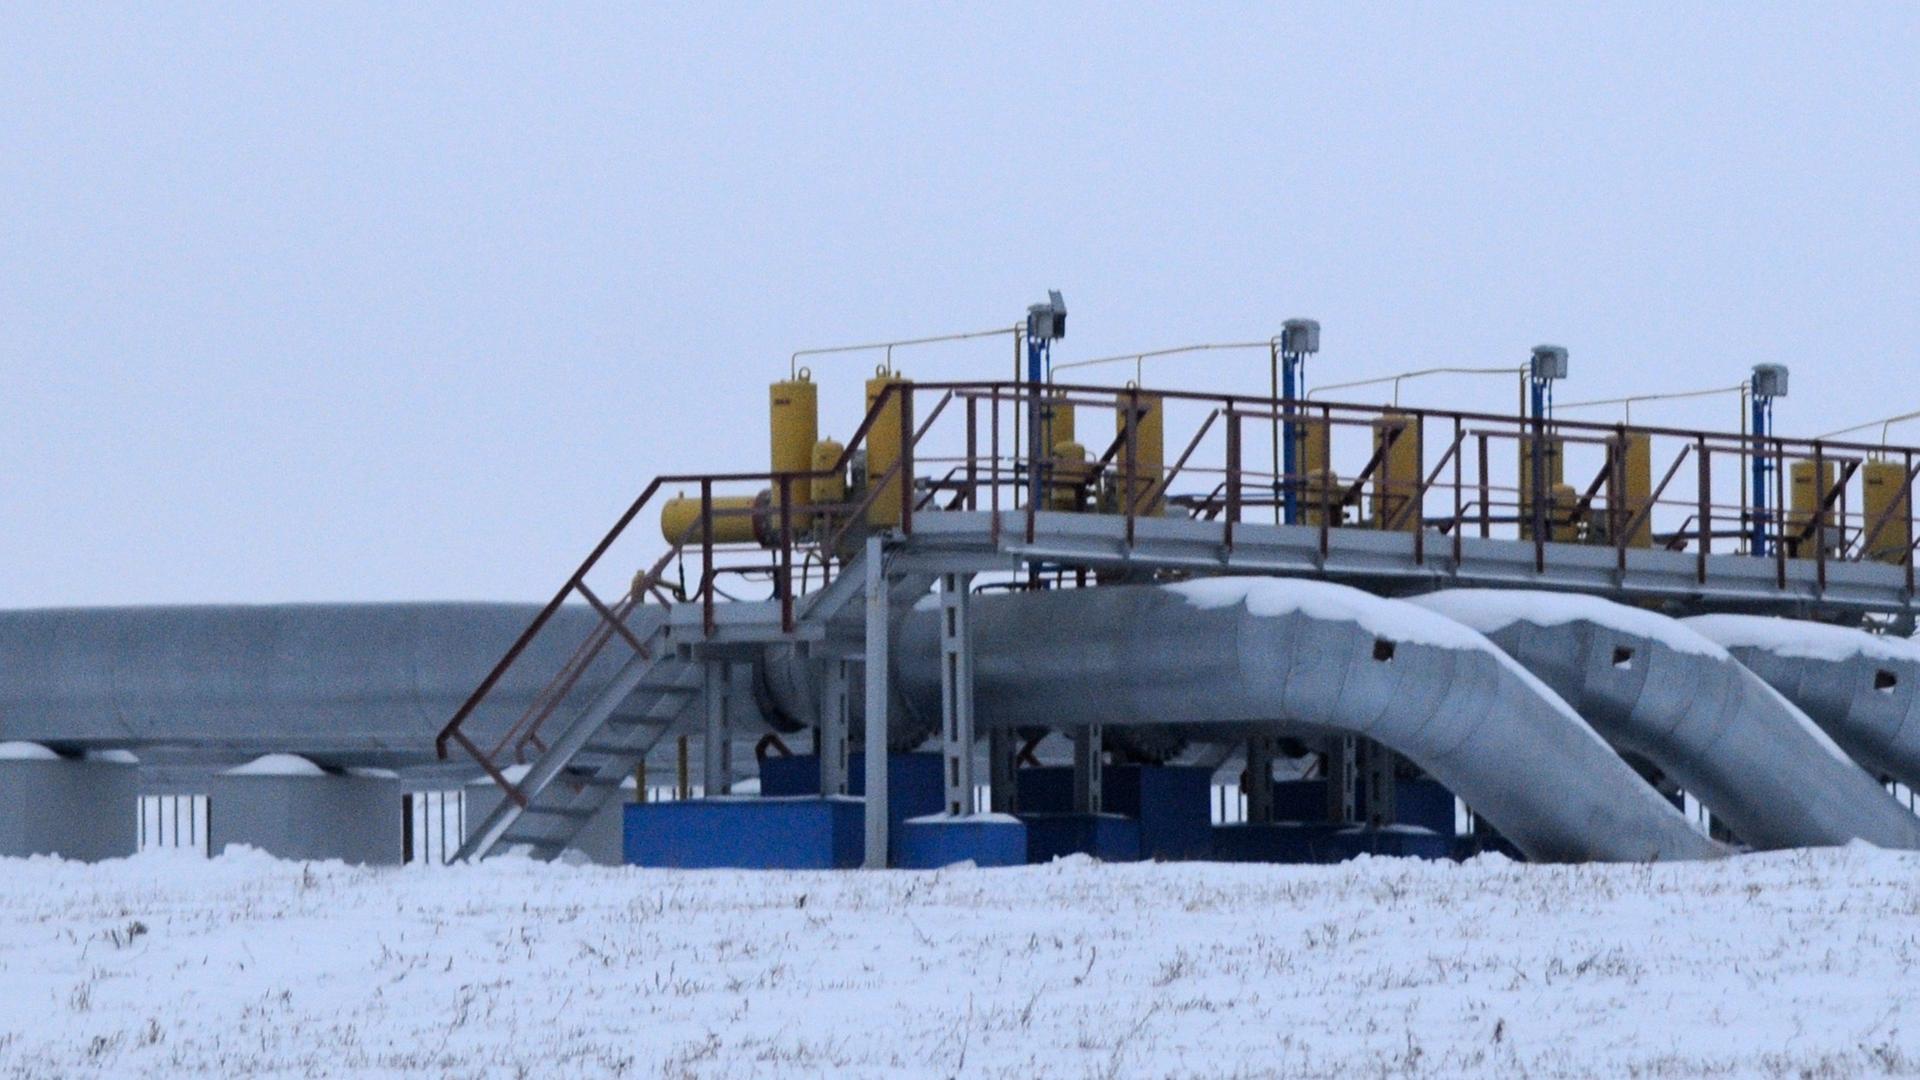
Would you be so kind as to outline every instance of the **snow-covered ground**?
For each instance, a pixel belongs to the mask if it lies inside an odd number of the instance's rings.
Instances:
[[[814,874],[613,870],[498,860],[476,868],[369,870],[280,862],[246,851],[210,861],[168,852],[93,867],[42,860],[0,862],[0,1066],[13,1075],[306,1075],[963,1076],[1736,1075],[1837,1076],[1920,1073],[1920,856],[1855,848],[1665,866],[1525,866],[1492,857],[1461,865],[1373,859],[1332,867],[1101,865],[1080,859],[1020,870]]]

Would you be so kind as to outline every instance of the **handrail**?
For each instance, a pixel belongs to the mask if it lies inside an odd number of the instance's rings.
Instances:
[[[1748,522],[1755,512],[1742,497],[1737,509],[1711,501],[1709,460],[1724,462],[1754,455],[1837,464],[1847,471],[1823,493],[1818,508],[1798,515],[1786,504],[1783,474],[1772,484],[1764,532],[1780,551],[1770,553],[1781,563],[1810,536],[1839,536],[1835,559],[1899,561],[1878,548],[1897,511],[1883,508],[1872,516],[1856,509],[1843,493],[1862,459],[1890,454],[1920,456],[1920,449],[1892,446],[1874,443],[1791,439],[1740,432],[1715,432],[1448,409],[1430,409],[1316,400],[1304,411],[1300,402],[1256,394],[1129,388],[1053,382],[1039,387],[1021,380],[910,382],[902,380],[881,387],[853,435],[829,467],[803,470],[664,474],[651,480],[544,606],[437,735],[435,749],[444,758],[455,742],[477,755],[491,774],[498,771],[494,758],[517,738],[519,750],[536,743],[540,725],[566,698],[576,680],[616,635],[643,649],[625,623],[634,606],[660,594],[666,568],[697,545],[704,567],[699,585],[677,599],[707,605],[709,631],[715,592],[715,522],[722,517],[769,512],[713,506],[716,485],[765,484],[787,495],[777,500],[778,529],[763,529],[758,541],[767,552],[764,565],[783,606],[783,625],[788,625],[797,589],[792,570],[797,560],[806,576],[816,554],[822,555],[822,586],[833,579],[828,559],[852,530],[867,527],[867,515],[881,494],[897,489],[901,503],[897,528],[910,532],[914,513],[983,506],[981,487],[991,487],[997,512],[1002,481],[1032,467],[1021,445],[999,441],[1002,406],[1012,406],[1016,418],[1031,394],[1042,393],[1124,415],[1151,397],[1163,409],[1199,405],[1205,418],[1190,412],[1197,428],[1170,469],[1158,463],[1136,476],[1136,423],[1122,422],[1111,445],[1073,478],[1082,489],[1110,473],[1123,474],[1118,512],[1127,515],[1129,544],[1135,519],[1165,501],[1197,506],[1196,516],[1216,517],[1218,493],[1225,491],[1229,550],[1240,511],[1266,502],[1246,499],[1240,486],[1255,477],[1264,492],[1268,474],[1242,469],[1237,429],[1244,423],[1290,416],[1296,422],[1360,426],[1390,410],[1395,417],[1424,422],[1443,421],[1455,434],[1437,460],[1416,437],[1418,465],[1411,478],[1394,473],[1393,486],[1411,490],[1388,509],[1386,526],[1403,528],[1413,521],[1416,554],[1429,520],[1441,521],[1458,539],[1469,506],[1482,508],[1477,520],[1483,537],[1495,519],[1488,512],[1490,491],[1518,491],[1507,478],[1495,483],[1488,462],[1489,441],[1537,439],[1543,430],[1569,447],[1591,443],[1611,447],[1607,467],[1589,483],[1568,520],[1591,520],[1595,514],[1606,514],[1607,542],[1622,550],[1645,528],[1648,540],[1670,543],[1697,536],[1703,558],[1709,542],[1741,534],[1722,530],[1735,517]],[[559,679],[542,690],[492,755],[485,754],[461,729],[572,595],[579,591],[602,617],[561,668]],[[646,572],[636,576],[626,594],[613,603],[600,602],[587,587],[587,577],[667,485],[697,485],[701,493],[700,515]],[[817,480],[843,474],[856,454],[867,451],[875,424],[888,409],[899,408],[901,442],[889,468],[870,478],[863,496],[846,503],[795,506],[792,494]],[[1683,440],[1683,446],[1650,495],[1636,493],[1634,505],[1626,505],[1617,447],[1628,434]],[[1680,532],[1654,531],[1655,508],[1675,505],[1662,498],[1690,454],[1697,458],[1702,478],[1697,510]],[[1222,416],[1227,420],[1226,480],[1200,502],[1171,491],[1176,479],[1216,473],[1215,459],[1192,460]],[[942,419],[964,411],[968,445],[965,458],[918,455],[918,448]],[[1372,459],[1358,477],[1341,478],[1340,491],[1320,491],[1323,555],[1333,498],[1345,504],[1382,466],[1398,435],[1377,445]],[[1451,518],[1430,519],[1423,508],[1449,466],[1453,467],[1454,506]],[[1210,348],[1251,348],[1268,344],[1248,342],[1184,347],[1061,365],[1062,369],[1093,363]],[[926,488],[914,468],[914,461],[961,461]],[[1413,377],[1418,372],[1320,388],[1316,393]],[[1465,474],[1468,438],[1478,441],[1478,466],[1471,480]],[[934,395],[930,408],[915,422],[915,395]],[[1910,498],[1917,471],[1910,470],[1894,504]],[[1301,483],[1301,475],[1272,475],[1271,488]],[[946,340],[1009,332],[995,331],[903,342]],[[1824,584],[1827,543],[1807,558],[1819,558]],[[982,425],[993,426],[993,450],[986,449]],[[1455,370],[1503,373],[1517,369],[1434,369],[1433,373]],[[1525,523],[1521,516],[1500,515],[1500,524]],[[1026,506],[1027,530],[1041,506]],[[956,398],[966,400],[965,410],[947,409]],[[1002,520],[996,511],[991,527],[997,536]],[[884,348],[887,342],[837,349]],[[1534,538],[1537,549],[1550,538],[1543,532]],[[727,567],[728,572],[753,572],[755,567]],[[955,492],[953,500],[934,497],[945,490]],[[1673,396],[1729,392],[1721,389]],[[1534,496],[1541,510],[1551,502]],[[1470,502],[1467,487],[1480,492]],[[989,417],[977,415],[988,402]]]

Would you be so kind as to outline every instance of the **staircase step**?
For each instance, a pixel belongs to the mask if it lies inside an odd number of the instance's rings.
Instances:
[[[563,782],[581,787],[604,788],[617,788],[625,782],[625,776],[605,776],[597,774],[574,774],[564,773],[555,782]]]
[[[591,809],[568,807],[547,806],[536,803],[525,808],[522,813],[583,820],[591,818],[596,811]]]

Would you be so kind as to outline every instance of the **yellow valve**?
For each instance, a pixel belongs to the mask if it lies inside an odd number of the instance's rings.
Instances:
[[[1055,444],[1052,455],[1052,473],[1049,507],[1055,510],[1072,512],[1083,509],[1090,488],[1089,481],[1094,472],[1086,448],[1077,443],[1069,441]]]
[[[844,472],[835,472],[829,476],[815,476],[811,482],[810,493],[811,502],[816,505],[836,504],[846,502],[846,481]],[[844,445],[830,438],[817,441],[812,449],[811,472],[822,473],[834,470],[844,451]]]

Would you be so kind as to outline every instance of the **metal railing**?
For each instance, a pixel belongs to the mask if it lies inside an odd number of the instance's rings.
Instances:
[[[836,461],[824,470],[670,475],[649,482],[440,732],[436,747],[443,758],[457,744],[493,775],[541,747],[542,724],[577,697],[595,660],[616,640],[644,656],[652,647],[630,624],[641,605],[698,605],[706,635],[715,633],[717,604],[736,597],[776,602],[783,631],[792,632],[800,599],[830,583],[871,528],[912,536],[917,516],[986,511],[982,527],[996,543],[1011,528],[1032,542],[1040,513],[1057,511],[1109,516],[1123,545],[1136,543],[1140,521],[1173,516],[1212,523],[1229,554],[1249,524],[1292,523],[1315,531],[1322,557],[1337,529],[1370,528],[1409,534],[1416,563],[1441,550],[1457,565],[1469,535],[1529,545],[1536,570],[1544,571],[1562,545],[1611,548],[1622,574],[1635,547],[1693,552],[1698,581],[1709,581],[1711,554],[1765,555],[1784,590],[1791,560],[1809,560],[1824,591],[1829,564],[1872,560],[1901,567],[1908,599],[1914,588],[1913,486],[1920,473],[1920,448],[1494,414],[1127,387],[1049,384],[1039,389],[1048,408],[1072,407],[1088,458],[1031,457],[1026,441],[1013,435],[1035,389],[1022,381],[892,383],[882,388]],[[600,615],[588,637],[561,650],[568,658],[534,700],[505,725],[476,718],[499,683],[570,600]],[[698,515],[677,538],[647,543],[630,527],[666,490],[698,501]],[[842,477],[861,459],[891,463],[839,503],[796,502],[796,493]],[[1288,437],[1320,441],[1325,451],[1291,475],[1260,463],[1280,460],[1264,442]],[[1899,481],[1869,514],[1862,470],[1871,461],[1884,489],[1894,463]],[[751,514],[751,543],[717,540],[722,522]],[[1765,492],[1749,492],[1744,481],[1756,457],[1771,465]],[[1790,475],[1801,461],[1811,465],[1810,491],[1795,504]],[[1096,416],[1111,416],[1111,440],[1086,438]],[[1546,468],[1523,466],[1522,459],[1559,462],[1560,485]],[[1163,433],[1157,448],[1142,435],[1151,420]],[[726,500],[743,494],[760,497],[749,510]],[[886,445],[872,445],[884,417]]]

